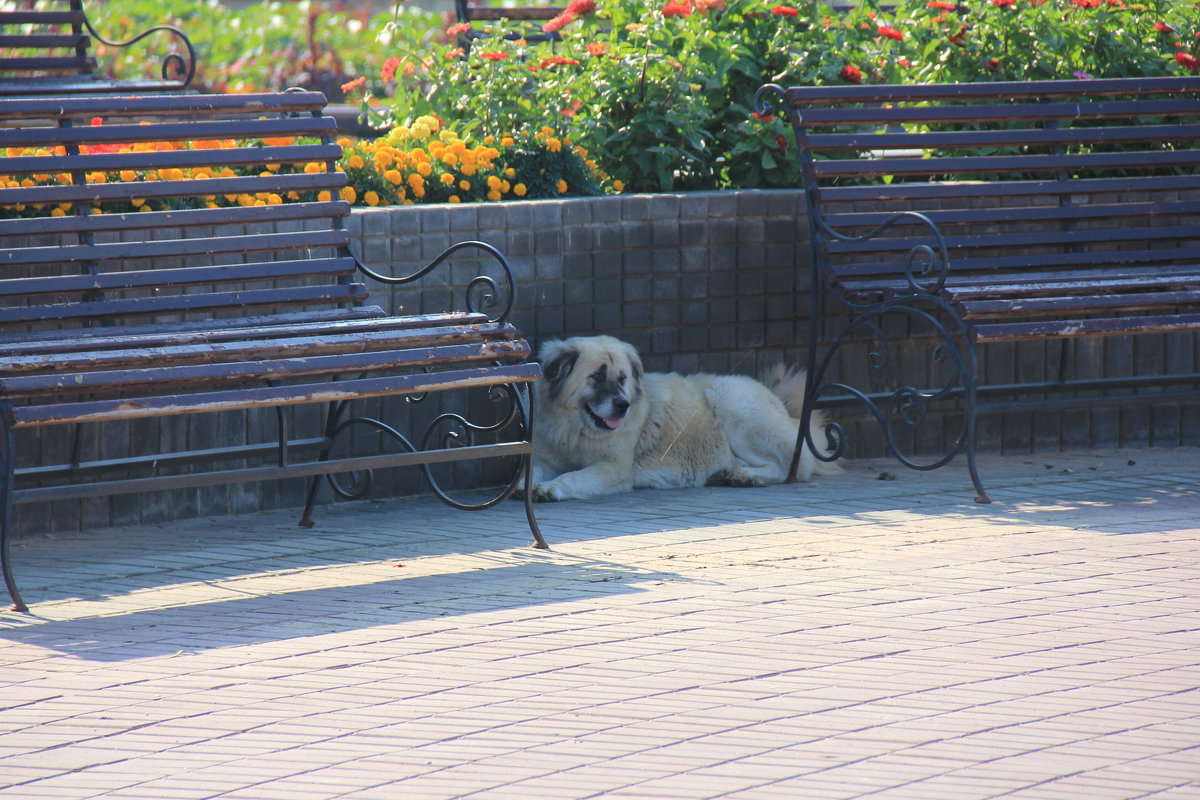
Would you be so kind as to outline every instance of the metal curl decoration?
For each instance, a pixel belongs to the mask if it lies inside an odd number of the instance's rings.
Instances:
[[[327,482],[336,495],[346,500],[356,500],[366,496],[373,486],[373,470],[363,470],[344,473],[332,473],[326,476]],[[331,441],[336,441],[343,431],[353,425],[365,425],[389,436],[410,452],[417,452],[417,448],[401,433],[391,426],[377,419],[365,417],[354,417],[340,422],[330,434]],[[340,483],[342,476],[351,476],[353,482],[348,489]]]
[[[867,233],[856,235],[847,235],[835,230],[821,217],[816,220],[817,229],[829,238],[848,243],[857,243],[869,241],[890,228],[901,220],[915,219],[927,228],[933,243],[917,243],[906,253],[902,263],[905,279],[912,294],[933,296],[941,293],[949,276],[950,260],[947,246],[939,228],[927,215],[912,210],[894,213]],[[857,303],[852,299],[834,291],[832,295],[848,308],[863,309],[873,307],[875,303]]]
[[[974,386],[974,352],[970,347],[961,348],[955,344],[956,335],[931,312],[915,306],[911,296],[876,305],[856,317],[828,348],[811,373],[801,435],[808,448],[822,461],[832,461],[844,454],[844,429],[835,423],[825,423],[826,442],[834,451],[827,455],[815,443],[809,422],[813,410],[823,399],[833,396],[846,397],[865,407],[882,429],[888,451],[905,466],[920,471],[933,470],[948,463],[969,443],[973,424]],[[949,375],[940,386],[923,390],[905,384],[889,392],[873,394],[841,382],[824,382],[837,352],[856,332],[866,329],[878,341],[878,348],[872,352],[872,368],[883,368],[891,363],[890,339],[878,321],[884,314],[906,314],[927,324],[941,341],[933,347],[930,356],[931,363],[950,365]],[[898,439],[897,419],[905,430],[918,429],[928,418],[932,403],[962,395],[968,404],[960,428],[945,452],[931,461],[920,461],[904,452]],[[922,297],[943,310],[950,310],[936,298]]]
[[[756,91],[753,103],[755,108],[755,112],[763,116],[776,113],[774,107],[768,100],[768,95],[773,94],[777,97],[780,102],[786,102],[786,92],[784,88],[778,84],[770,83],[762,86]]]
[[[491,424],[478,424],[457,413],[444,413],[435,418],[427,428],[422,440],[422,449],[429,449],[431,439],[437,436],[439,429],[449,425],[441,434],[441,444],[444,449],[472,446],[480,434],[497,433],[515,424],[524,432],[529,430],[529,413],[515,385],[505,384],[489,387],[489,400],[497,403],[507,400],[510,405],[498,421]],[[525,469],[518,468],[508,484],[502,487],[499,494],[480,503],[466,503],[451,496],[440,484],[434,475],[429,464],[421,464],[429,488],[446,504],[460,510],[482,510],[493,506],[512,496],[525,475]]]
[[[415,281],[429,274],[455,253],[464,249],[480,250],[494,259],[503,273],[503,287],[497,278],[486,275],[477,276],[467,284],[465,302],[468,311],[479,312],[487,308],[499,308],[499,313],[488,317],[491,322],[506,322],[516,301],[516,284],[512,268],[503,254],[492,245],[478,241],[463,241],[450,246],[430,262],[417,271],[405,276],[391,276],[380,273],[366,266],[351,249],[348,253],[354,260],[359,271],[372,279],[388,285],[401,285]],[[479,300],[474,299],[479,294]]]
[[[186,63],[183,57],[176,53],[170,53],[164,57],[160,75],[165,80],[176,79],[180,81],[180,88],[187,88],[194,77],[197,63],[194,47],[187,36],[179,28],[169,25],[160,25],[150,28],[133,38],[123,42],[110,41],[100,34],[85,15],[83,22],[90,35],[104,45],[116,48],[129,46],[157,32],[164,31],[179,38],[188,53]],[[169,74],[173,66],[176,73],[175,79]]]

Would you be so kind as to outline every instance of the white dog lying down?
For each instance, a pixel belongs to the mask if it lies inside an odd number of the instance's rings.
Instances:
[[[645,373],[634,346],[606,335],[546,341],[538,352],[545,378],[535,384],[534,499],[544,501],[580,499],[639,488],[681,488],[715,484],[746,486],[779,483],[786,479],[797,434],[805,386],[805,375],[778,366],[764,384],[746,376],[682,375],[675,373]],[[799,478],[841,471],[839,466],[817,460],[807,448],[802,455]],[[816,437],[823,422],[813,415],[813,442],[823,441]]]

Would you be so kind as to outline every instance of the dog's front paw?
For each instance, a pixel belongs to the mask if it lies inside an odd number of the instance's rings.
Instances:
[[[533,489],[532,498],[535,502],[556,502],[567,498],[560,488],[551,482],[536,485]]]

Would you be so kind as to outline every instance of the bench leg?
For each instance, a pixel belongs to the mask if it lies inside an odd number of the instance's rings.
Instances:
[[[339,428],[339,422],[346,404],[335,401],[331,402],[328,409],[324,434],[325,438],[317,460],[323,462],[328,460]],[[305,506],[301,517],[298,523],[299,526],[311,528],[315,525],[312,515],[319,483],[323,476],[315,475],[310,479]]]
[[[7,590],[13,602],[12,611],[27,612],[28,608],[21,596],[12,571],[10,540],[13,525],[12,510],[15,445],[12,429],[4,422],[0,420],[0,469],[2,473],[0,477],[0,565]]]
[[[536,549],[549,549],[548,545],[543,537],[535,516],[533,500],[533,453],[528,453],[522,459],[524,473],[523,494],[523,501],[527,519]],[[534,442],[534,392],[532,387],[528,387],[525,393],[526,403],[525,421],[529,442]]]

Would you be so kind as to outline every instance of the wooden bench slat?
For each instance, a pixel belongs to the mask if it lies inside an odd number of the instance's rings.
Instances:
[[[972,320],[1011,317],[1029,317],[1041,314],[1056,314],[1064,312],[1071,314],[1091,313],[1118,308],[1127,312],[1140,312],[1157,309],[1187,306],[1200,306],[1200,279],[1195,289],[1159,292],[1145,292],[1146,287],[1140,284],[1132,291],[1115,292],[1111,294],[1078,294],[1029,297],[1022,293],[1012,299],[967,301],[958,303],[964,319]],[[1099,293],[1109,288],[1109,284],[1099,284],[1091,288]]]
[[[92,350],[13,356],[7,370],[10,376],[41,371],[63,372],[252,360],[275,357],[299,358],[343,353],[366,352],[387,349],[408,349],[448,344],[460,344],[492,339],[515,339],[517,334],[513,325],[503,324],[457,324],[414,328],[382,326],[320,335],[285,328],[280,336],[266,340],[244,336],[225,340],[166,346]]]
[[[471,21],[492,22],[504,19],[515,21],[540,21],[553,19],[564,10],[558,7],[543,6],[539,7],[503,7],[473,6],[470,10]]]
[[[0,11],[0,25],[35,24],[72,25],[82,25],[85,20],[85,15],[82,11],[34,10],[21,10],[17,11]]]
[[[204,312],[217,310],[259,307],[283,307],[289,305],[362,302],[368,294],[363,284],[353,284],[237,291],[229,292],[149,297],[111,301],[81,302],[35,306],[17,306],[0,308],[0,324],[43,322],[47,320],[83,320],[130,316]]]
[[[844,159],[813,162],[812,171],[819,178],[840,178],[889,175],[976,174],[1003,172],[1044,172],[1085,169],[1091,171],[1143,168],[1161,168],[1194,166],[1200,163],[1200,150],[1175,150],[1171,151],[1134,151],[1130,152],[1051,155],[1017,155],[977,156],[929,159],[925,158],[898,158],[875,160]]]
[[[312,384],[215,391],[192,395],[162,395],[133,399],[127,398],[17,407],[10,410],[15,428],[80,422],[84,423],[123,419],[135,419],[195,413],[332,402],[390,395],[492,386],[498,383],[517,383],[532,382],[540,376],[540,368],[531,362],[504,366],[345,380]]]
[[[286,119],[262,119],[252,118],[216,121],[201,120],[164,123],[158,126],[128,125],[85,125],[66,127],[28,127],[0,129],[0,147],[16,147],[94,144],[130,144],[148,141],[236,140],[268,137],[333,136],[337,130],[337,121],[331,117],[313,117],[309,116]],[[59,172],[68,170],[64,167],[53,171]]]
[[[93,57],[89,56],[20,56],[0,58],[0,70],[7,71],[32,70],[90,71],[96,69],[97,63]]]
[[[997,97],[1009,99],[1136,96],[1195,91],[1200,83],[1195,77],[1178,75],[1146,78],[1117,78],[1081,80],[1005,81],[970,83],[886,84],[791,87],[785,91],[786,102],[793,107],[807,108],[810,104],[877,103],[950,101],[972,99],[995,102]]]
[[[349,216],[351,207],[344,200],[324,202],[301,202],[262,206],[118,213],[20,218],[0,220],[0,236],[60,235],[84,232],[99,233],[166,228],[182,228],[200,226],[222,226],[238,224],[331,219]]]
[[[77,202],[90,203],[127,200],[138,198],[146,200],[164,198],[253,193],[271,191],[281,194],[291,191],[337,191],[348,184],[347,176],[340,172],[274,174],[269,178],[257,176],[129,183],[92,184],[87,186],[64,185],[23,188],[0,189],[0,206],[28,205],[37,203],[52,204]]]
[[[0,297],[31,297],[39,295],[103,292],[122,290],[201,285],[216,285],[267,280],[282,280],[321,277],[333,277],[353,274],[358,267],[353,258],[327,258],[196,267],[164,268],[148,271],[116,272],[98,274],[27,278],[17,286],[0,285]]]
[[[213,320],[105,328],[94,328],[71,331],[46,331],[23,334],[26,338],[14,341],[0,333],[0,352],[9,357],[25,355],[73,353],[89,351],[166,347],[259,339],[276,339],[300,336],[317,337],[361,332],[492,325],[485,313],[456,311],[396,317],[387,315],[383,309],[376,306],[361,306],[352,308],[278,314],[252,317],[222,318],[215,324]]]
[[[1032,120],[1099,120],[1109,118],[1184,116],[1200,114],[1194,103],[1183,100],[1139,100],[1135,101],[1100,101],[1087,103],[970,105],[930,107],[884,106],[860,108],[803,108],[804,125],[811,127],[830,127],[850,125],[873,125],[884,126],[911,123],[949,124],[1013,122],[1026,123]]]
[[[1119,228],[1115,227],[1040,232],[1026,231],[1018,238],[1006,232],[943,237],[945,243],[951,250],[961,250],[987,248],[1002,251],[1018,248],[1067,245],[1104,245],[1115,242],[1126,243],[1195,238],[1200,237],[1200,224]],[[851,253],[906,252],[918,243],[930,243],[930,238],[876,239],[859,242],[829,242],[827,248],[829,253]],[[1088,253],[1097,261],[1105,260],[1107,251],[1098,252]],[[1054,261],[1054,254],[1039,254],[1033,257]]]
[[[0,47],[21,49],[28,48],[48,49],[86,47],[90,45],[90,37],[85,34],[81,34],[58,32],[52,33],[31,32],[20,34],[12,34],[0,33]]]
[[[948,301],[957,303],[981,298],[1054,296],[1070,292],[1094,293],[1102,288],[1112,292],[1157,288],[1164,289],[1186,289],[1200,285],[1200,266],[1190,265],[1172,271],[1165,267],[1158,271],[1165,273],[1149,276],[1144,271],[1122,273],[1101,269],[1060,274],[1039,272],[1018,276],[1007,273],[996,275],[971,275],[959,277],[943,293]],[[886,293],[890,295],[908,292],[908,283],[899,279],[888,280],[842,281],[843,286],[856,293]],[[1013,282],[1018,277],[1023,279],[1019,282]]]
[[[1068,180],[1030,180],[1003,182],[986,182],[972,181],[921,183],[917,182],[853,186],[821,187],[816,191],[822,203],[849,203],[865,201],[940,201],[973,198],[1085,196],[1091,194],[1165,192],[1195,189],[1195,175],[1136,176],[1114,178],[1075,178]]]
[[[1095,220],[1118,218],[1124,220],[1145,217],[1159,218],[1194,212],[1194,204],[1184,201],[1148,201],[1121,203],[1085,203],[1062,206],[1035,205],[988,208],[988,222],[997,223],[1036,221],[1045,222]],[[826,213],[823,218],[835,229],[844,232],[849,228],[871,228],[889,219],[893,212],[877,211],[873,212],[839,213]],[[954,225],[979,224],[979,209],[959,209],[949,210],[929,209],[921,212],[941,228]],[[917,232],[924,228],[923,222],[910,218],[901,218],[893,224],[893,229]]]
[[[894,133],[890,131],[809,135],[806,140],[808,148],[814,152],[835,152],[840,150],[977,147],[1011,147],[1122,143],[1146,141],[1161,142],[1200,139],[1200,124],[1176,124],[1172,125],[1135,125],[1082,128],[1006,129],[1002,130],[913,132]]]
[[[13,398],[115,391],[147,391],[159,384],[183,388],[255,381],[280,381],[343,374],[356,375],[364,373],[405,368],[421,368],[482,361],[501,361],[524,360],[531,356],[529,345],[522,339],[497,339],[457,344],[432,343],[414,348],[375,350],[359,353],[348,353],[195,364],[20,376],[0,379],[0,393]]]
[[[987,324],[975,325],[968,330],[973,341],[1019,341],[1046,338],[1076,338],[1086,336],[1127,334],[1170,333],[1197,329],[1200,324],[1200,314],[1182,314],[1176,315],[1074,319],[1036,322]]]
[[[78,119],[86,122],[97,116],[104,118],[185,117],[209,117],[215,114],[248,114],[259,115],[292,112],[320,113],[327,102],[321,92],[295,92],[216,95],[188,95],[108,96],[0,99],[0,119],[14,120],[33,119]]]
[[[281,252],[314,248],[328,248],[344,246],[350,241],[349,231],[336,229],[282,233],[266,233],[219,237],[201,237],[152,241],[118,242],[104,244],[57,247],[35,247],[22,250],[0,251],[0,266],[10,266],[88,262],[131,261],[197,255],[212,255],[228,253],[259,253],[269,251]]]
[[[197,150],[182,150],[167,152],[92,153],[78,155],[14,157],[6,159],[5,170],[8,174],[56,173],[77,171],[88,172],[110,172],[131,169],[153,169],[256,165],[274,163],[330,162],[337,160],[341,152],[337,144],[314,144],[286,147],[240,147],[227,149]]]

